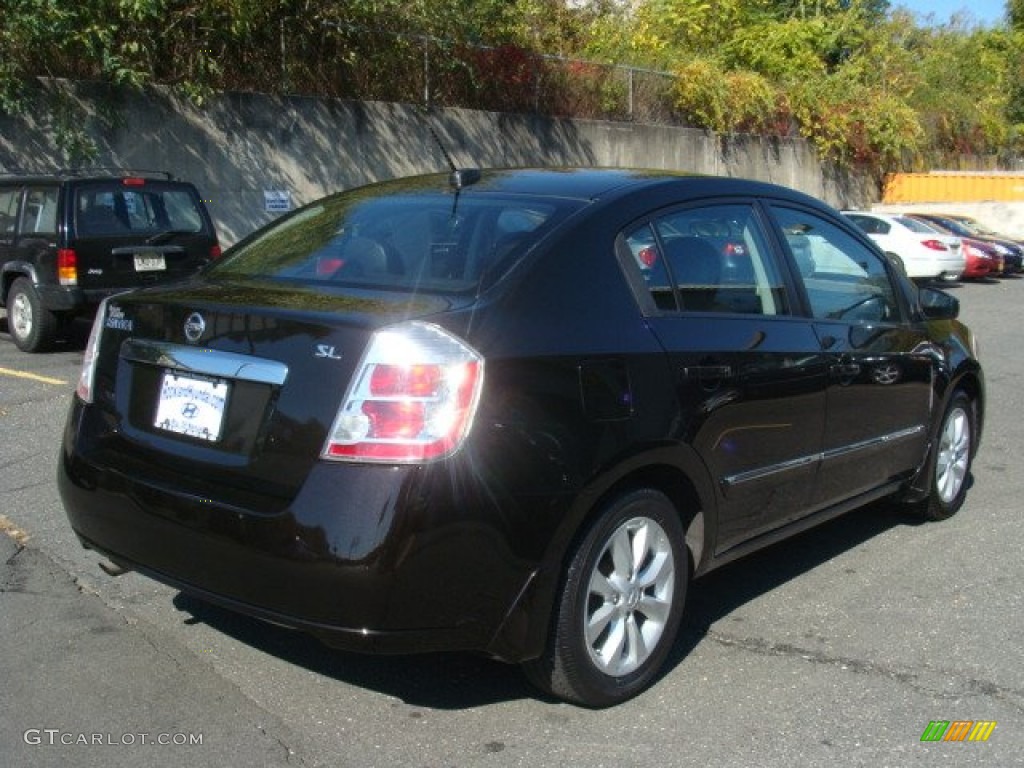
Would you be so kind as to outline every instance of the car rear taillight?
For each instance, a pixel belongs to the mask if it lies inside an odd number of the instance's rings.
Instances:
[[[140,177],[127,177],[122,180],[123,186],[144,186],[146,183],[145,179]]]
[[[77,285],[77,255],[74,249],[63,248],[57,250],[57,274],[60,285],[67,286],[72,286]]]
[[[210,260],[215,260],[219,258],[222,254],[222,250],[220,244],[215,244],[210,247],[209,256]]]
[[[482,387],[484,360],[476,351],[440,327],[422,322],[409,322],[383,329],[374,334],[358,367],[336,417],[322,454],[325,459],[373,462],[410,463],[445,458],[459,449],[470,429]]]
[[[921,241],[922,245],[930,249],[938,251],[945,251],[949,249],[946,244],[940,241],[931,239]]]
[[[82,366],[78,383],[76,387],[76,393],[83,402],[88,404],[93,402],[94,394],[95,368],[98,356],[100,339],[106,319],[107,309],[107,301],[105,298],[98,307],[84,354]]]

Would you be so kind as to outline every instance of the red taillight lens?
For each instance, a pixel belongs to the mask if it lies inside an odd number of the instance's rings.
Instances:
[[[123,186],[132,186],[136,187],[140,186],[144,186],[146,182],[144,178],[138,177],[127,177],[122,180]]]
[[[369,401],[363,403],[362,410],[369,420],[370,432],[379,440],[410,440],[422,433],[425,423],[425,405],[421,402],[395,401]]]
[[[370,383],[370,393],[375,396],[394,396],[433,397],[437,393],[443,373],[441,366],[437,365],[387,365],[379,364],[374,367]]]
[[[215,244],[211,246],[209,253],[209,257],[211,260],[215,260],[219,258],[222,254],[222,250],[220,244]]]
[[[374,334],[338,412],[323,452],[325,459],[409,463],[443,458],[457,451],[470,430],[483,382],[483,358],[463,342],[437,326],[418,322],[410,322],[382,330]]]
[[[657,261],[658,257],[657,249],[653,246],[648,246],[641,249],[638,253],[638,259],[645,267],[650,268],[654,266]]]
[[[948,250],[947,245],[943,242],[931,239],[921,241],[922,245],[930,249],[938,251],[944,251]]]
[[[82,366],[78,383],[76,387],[76,393],[81,400],[86,403],[92,403],[94,399],[94,387],[96,366],[102,332],[106,319],[108,299],[104,299],[99,305],[85,350]]]
[[[57,272],[59,283],[66,286],[72,286],[77,285],[77,255],[74,249],[58,249],[57,254]]]

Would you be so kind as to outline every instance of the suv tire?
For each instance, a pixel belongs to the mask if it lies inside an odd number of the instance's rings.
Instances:
[[[42,352],[51,348],[56,338],[59,324],[57,316],[51,311],[44,308],[37,292],[29,279],[20,276],[13,283],[8,294],[6,302],[8,329],[17,347],[26,352]]]

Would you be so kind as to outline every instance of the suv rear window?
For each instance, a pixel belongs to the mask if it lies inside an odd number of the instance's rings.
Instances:
[[[369,286],[403,290],[468,291],[503,274],[529,247],[582,204],[576,201],[515,197],[431,194],[367,199],[343,193],[303,208],[236,246],[224,259],[212,268],[211,273],[225,276]]]
[[[199,202],[189,188],[166,183],[156,183],[140,180],[136,183],[121,181],[86,183],[75,188],[76,229],[79,237],[96,236],[100,237],[139,234],[153,234],[165,232],[198,233],[204,230],[204,221],[199,208]]]

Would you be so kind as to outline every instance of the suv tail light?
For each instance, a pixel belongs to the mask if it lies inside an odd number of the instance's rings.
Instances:
[[[484,360],[476,351],[440,327],[420,322],[408,322],[377,331],[371,339],[337,414],[322,455],[327,459],[373,462],[412,463],[443,458],[457,451],[468,433],[474,417],[483,381]]]
[[[98,307],[84,354],[82,366],[78,383],[76,387],[76,393],[83,402],[88,404],[94,401],[94,391],[95,373],[101,335],[106,319],[108,301],[104,299]]]
[[[928,239],[921,241],[924,246],[930,249],[938,251],[944,251],[948,250],[947,245],[940,241],[932,239]]]
[[[70,249],[62,248],[57,250],[57,273],[59,284],[65,286],[72,286],[77,285],[77,255],[74,249]]]
[[[209,256],[210,260],[215,260],[219,258],[222,254],[222,249],[220,245],[215,243],[210,247]]]

